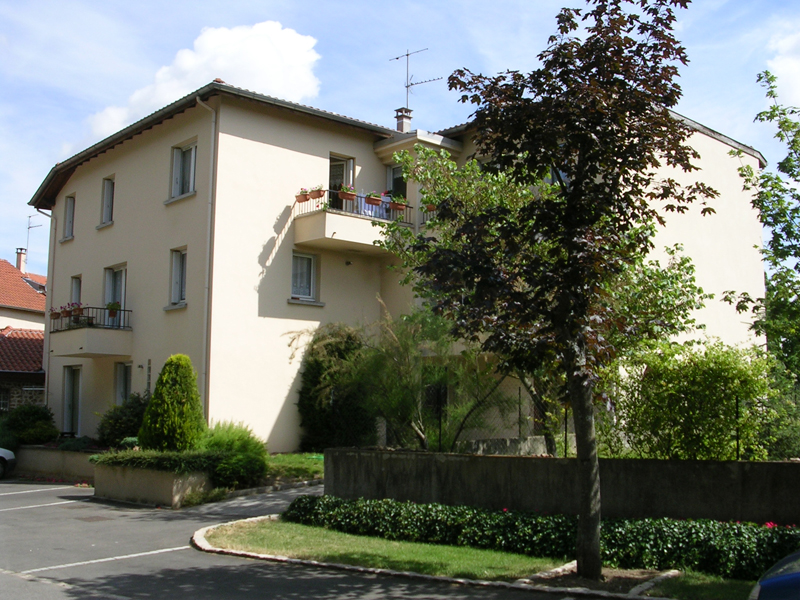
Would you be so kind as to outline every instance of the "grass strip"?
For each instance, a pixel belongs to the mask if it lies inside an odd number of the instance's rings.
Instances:
[[[324,463],[322,455],[305,453],[289,453],[287,454],[278,454],[270,455],[268,462],[269,475],[276,477],[304,479],[308,480],[322,477],[324,470]]]
[[[560,566],[560,561],[494,551],[470,548],[395,541],[345,534],[322,528],[277,521],[266,521],[237,523],[218,527],[207,535],[208,541],[215,547],[325,562],[420,573],[430,575],[496,581],[512,581]]]
[[[730,579],[724,579],[720,577],[692,571],[688,571],[677,577],[663,580],[646,592],[644,596],[667,597],[682,600],[746,600],[752,588],[756,582]]]

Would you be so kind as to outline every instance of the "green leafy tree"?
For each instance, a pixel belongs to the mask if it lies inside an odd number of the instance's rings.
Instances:
[[[754,298],[745,293],[737,296],[733,290],[726,293],[728,301],[735,302],[740,311],[751,310],[755,314],[754,330],[766,336],[769,351],[779,358],[795,376],[800,376],[800,258],[800,192],[797,187],[800,183],[800,108],[782,105],[778,102],[777,79],[766,71],[758,75],[758,81],[766,90],[766,96],[772,103],[770,107],[756,116],[756,121],[773,124],[777,129],[775,137],[787,146],[787,156],[777,164],[777,171],[755,171],[749,166],[740,167],[745,189],[753,191],[753,203],[767,232],[762,254],[767,267],[765,298]]]
[[[144,415],[143,423],[138,435],[140,445],[146,449],[183,451],[193,448],[200,439],[207,427],[197,386],[197,378],[189,357],[180,353],[169,357],[159,375],[151,398]]]
[[[468,339],[479,338],[484,350],[502,357],[505,364],[531,373],[547,353],[555,353],[565,372],[566,386],[574,416],[579,470],[579,526],[576,552],[579,575],[595,579],[600,577],[600,486],[593,404],[598,355],[609,342],[597,335],[612,314],[593,311],[604,280],[651,247],[646,225],[659,221],[659,205],[682,212],[690,201],[712,198],[716,193],[701,183],[682,188],[675,179],[656,175],[661,164],[692,172],[697,153],[686,144],[691,130],[669,112],[682,95],[676,81],[677,65],[686,63],[685,52],[673,35],[674,7],[686,7],[687,0],[591,0],[587,11],[565,8],[557,15],[558,30],[539,57],[541,67],[526,75],[514,71],[490,78],[461,69],[450,77],[450,87],[463,92],[462,101],[475,103],[476,142],[479,154],[490,158],[489,168],[508,169],[520,183],[532,184],[552,176],[557,193],[542,200],[534,196],[521,207],[493,205],[474,214],[456,229],[456,236],[471,240],[459,254],[448,248],[433,249],[427,262],[414,270],[436,293],[436,310],[451,312],[458,333]],[[458,214],[465,200],[456,196],[437,202],[438,220],[448,221]],[[529,253],[533,241],[544,253]],[[436,244],[433,238],[419,244]]]

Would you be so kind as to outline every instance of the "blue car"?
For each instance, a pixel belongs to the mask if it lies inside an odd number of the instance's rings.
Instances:
[[[800,600],[800,551],[789,555],[777,563],[763,574],[751,592],[748,600]]]

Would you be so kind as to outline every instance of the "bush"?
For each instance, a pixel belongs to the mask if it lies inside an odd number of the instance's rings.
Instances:
[[[53,414],[49,407],[42,405],[24,404],[10,411],[4,420],[2,428],[5,432],[7,441],[12,441],[15,436],[18,444],[42,444],[56,440],[59,436],[59,432],[54,423]]]
[[[71,438],[61,441],[58,446],[58,449],[62,451],[74,451],[78,452],[92,448],[96,448],[98,445],[97,441],[87,436],[83,436],[79,438]]]
[[[774,365],[754,349],[748,350],[729,347],[717,342],[700,345],[663,343],[622,363],[625,374],[619,381],[620,394],[616,404],[617,418],[625,438],[636,455],[645,458],[690,460],[735,460],[739,458],[765,459],[767,452],[760,432],[774,411],[770,408],[770,372]],[[737,457],[737,440],[741,453]]]
[[[268,455],[265,443],[254,435],[246,425],[229,422],[221,422],[208,429],[198,445],[198,449],[219,453],[222,458],[211,474],[215,486],[235,489],[255,486],[266,476]]]
[[[220,453],[211,451],[186,451],[124,450],[117,452],[110,452],[89,456],[89,461],[94,464],[109,466],[115,466],[164,471],[181,475],[196,472],[212,473],[221,458]]]
[[[200,439],[206,427],[197,386],[196,375],[188,356],[179,354],[172,356],[167,360],[158,377],[152,397],[145,412],[142,426],[138,434],[139,441],[143,448],[159,450],[187,450],[193,448]]]
[[[461,506],[451,506],[382,500],[345,500],[329,496],[302,496],[294,500],[282,516],[283,520],[359,535],[370,535],[387,539],[473,547],[518,553],[537,557],[574,558],[577,517],[561,515],[545,515],[506,510],[494,511]],[[663,518],[635,520],[619,519],[602,521],[601,544],[603,560],[610,565],[622,568],[695,570],[728,578],[754,579],[780,558],[800,548],[800,528],[769,524],[762,526],[750,523],[730,523],[705,520],[677,520]]]
[[[364,343],[357,330],[338,324],[330,324],[318,330],[308,347],[304,360],[297,406],[301,419],[302,433],[300,447],[302,451],[321,451],[329,447],[342,447],[372,445],[376,442],[376,427],[374,418],[364,404],[362,391],[353,386],[340,385],[341,363],[362,348]]]
[[[109,408],[102,416],[97,431],[98,440],[104,445],[110,447],[120,447],[122,441],[126,438],[137,436],[143,423],[145,411],[149,401],[149,395],[144,395],[133,393],[119,405]]]
[[[19,447],[19,439],[16,434],[8,430],[4,423],[5,422],[0,422],[0,448],[4,448],[16,452]]]

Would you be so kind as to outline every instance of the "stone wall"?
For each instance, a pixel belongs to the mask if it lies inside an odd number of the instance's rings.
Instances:
[[[344,498],[390,498],[425,503],[434,502],[452,505],[466,505],[495,509],[505,508],[550,513],[576,514],[578,497],[577,460],[515,456],[486,456],[350,449],[330,449],[325,451],[325,493]],[[613,518],[703,518],[727,521],[775,522],[782,524],[800,524],[800,462],[675,461],[622,459],[600,459],[602,516]]]

